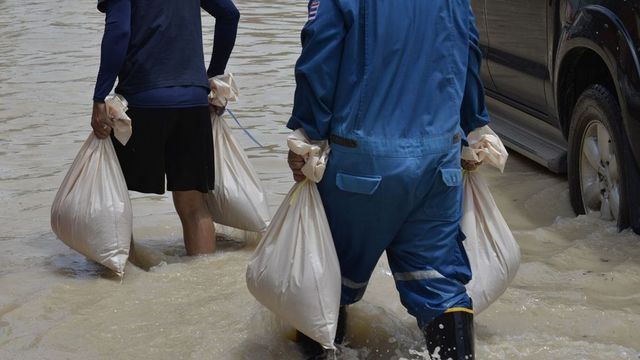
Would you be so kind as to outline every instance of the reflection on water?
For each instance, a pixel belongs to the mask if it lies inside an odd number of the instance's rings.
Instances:
[[[132,194],[135,219],[135,236],[146,259],[157,266],[147,272],[128,266],[124,282],[65,247],[49,230],[49,207],[63,176],[89,132],[90,99],[98,63],[98,48],[103,20],[91,1],[0,0],[0,202],[0,359],[300,359],[295,343],[290,341],[291,331],[255,302],[246,289],[243,273],[256,241],[235,236],[222,238],[217,255],[192,259],[185,258],[178,219],[167,196]],[[625,232],[618,234],[610,224],[586,217],[575,218],[569,210],[566,181],[517,156],[512,156],[504,176],[487,168],[483,171],[523,250],[523,265],[513,284],[503,297],[477,319],[477,356],[482,359],[638,359],[640,348],[640,251],[638,236]],[[240,130],[235,133],[266,185],[273,211],[292,185],[283,159],[293,88],[293,67],[299,48],[299,30],[305,20],[305,5],[293,0],[261,1],[237,0],[242,16],[239,41],[230,64],[241,88],[241,100],[230,107],[266,148],[257,148]],[[399,303],[386,261],[379,263],[364,301],[350,309],[349,345],[342,356],[347,359],[424,359],[421,334]],[[213,21],[205,16],[206,39],[211,39]]]

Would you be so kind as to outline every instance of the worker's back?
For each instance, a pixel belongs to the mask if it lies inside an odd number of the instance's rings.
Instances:
[[[334,105],[333,132],[344,136],[373,137],[379,134],[395,138],[412,138],[452,133],[457,130],[466,74],[470,15],[468,0],[341,0],[342,6],[353,14],[353,23],[346,37]]]
[[[296,65],[296,94],[292,116],[288,125],[292,129],[303,127],[312,139],[345,138],[352,141],[335,142],[346,144],[357,143],[362,151],[371,153],[412,149],[404,153],[421,153],[440,142],[447,144],[462,137],[461,124],[465,131],[487,122],[483,99],[482,85],[478,76],[480,56],[475,21],[468,0],[317,0],[309,3],[309,19],[302,32],[303,51]]]

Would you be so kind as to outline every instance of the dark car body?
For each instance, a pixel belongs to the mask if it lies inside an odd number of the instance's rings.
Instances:
[[[482,73],[487,95],[487,102],[492,118],[494,130],[499,134],[507,146],[545,166],[555,173],[567,172],[568,139],[572,112],[581,93],[593,84],[602,84],[617,98],[622,116],[623,130],[637,170],[640,165],[640,20],[640,0],[471,0],[481,35],[481,43],[485,57]],[[634,197],[638,192],[630,191]]]

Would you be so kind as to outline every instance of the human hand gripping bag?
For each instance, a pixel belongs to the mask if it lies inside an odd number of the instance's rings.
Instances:
[[[471,264],[473,277],[466,287],[468,292],[473,301],[474,313],[479,314],[503,294],[515,276],[520,264],[520,249],[507,224],[500,212],[487,185],[479,172],[465,172],[464,181],[464,190],[463,213],[461,228],[467,238],[464,245]],[[462,149],[462,159],[472,161],[480,161],[491,165],[503,171],[508,155],[507,151],[499,138],[487,125],[469,133],[468,140],[469,146]]]
[[[255,298],[279,317],[326,348],[333,350],[340,302],[341,280],[339,263],[328,222],[316,183],[322,179],[330,149],[327,141],[317,142],[308,140],[303,130],[299,129],[288,137],[288,146],[293,152],[305,158],[305,165],[302,170],[307,179],[294,185],[280,206],[250,261],[246,273],[247,286]]]
[[[122,277],[129,253],[132,234],[132,209],[127,187],[111,138],[99,139],[92,132],[81,148],[64,179],[55,197],[51,211],[51,227],[58,238],[71,248],[92,260],[107,267]],[[115,121],[114,135],[122,144],[126,144],[131,136],[131,121],[126,114],[127,104],[123,98],[117,95],[105,98],[108,114]]]
[[[248,231],[259,232],[264,231],[269,223],[270,215],[269,209],[266,199],[266,193],[259,178],[244,151],[239,145],[233,136],[230,129],[222,117],[212,112],[211,117],[213,136],[215,179],[215,188],[208,193],[207,200],[208,208],[214,222],[234,228]],[[209,103],[220,107],[226,106],[228,101],[236,101],[238,96],[238,89],[231,73],[210,78],[211,91],[209,98]]]

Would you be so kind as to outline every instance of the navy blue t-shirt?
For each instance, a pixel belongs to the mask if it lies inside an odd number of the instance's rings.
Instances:
[[[102,48],[101,64],[94,95],[94,101],[102,101],[111,90],[117,75],[119,82],[116,91],[126,96],[132,106],[167,106],[206,105],[208,89],[207,75],[211,77],[223,73],[235,42],[239,16],[238,11],[231,0],[190,0],[186,1],[154,0],[98,0],[98,10],[107,13]],[[212,56],[208,71],[204,72],[202,45],[202,34],[200,20],[200,7],[216,18],[215,36]]]
[[[116,92],[124,95],[142,92],[148,90],[161,87],[182,86],[200,86],[208,88],[208,81],[204,61],[201,20],[200,15],[200,0],[131,0],[131,35],[127,57],[120,71]]]

